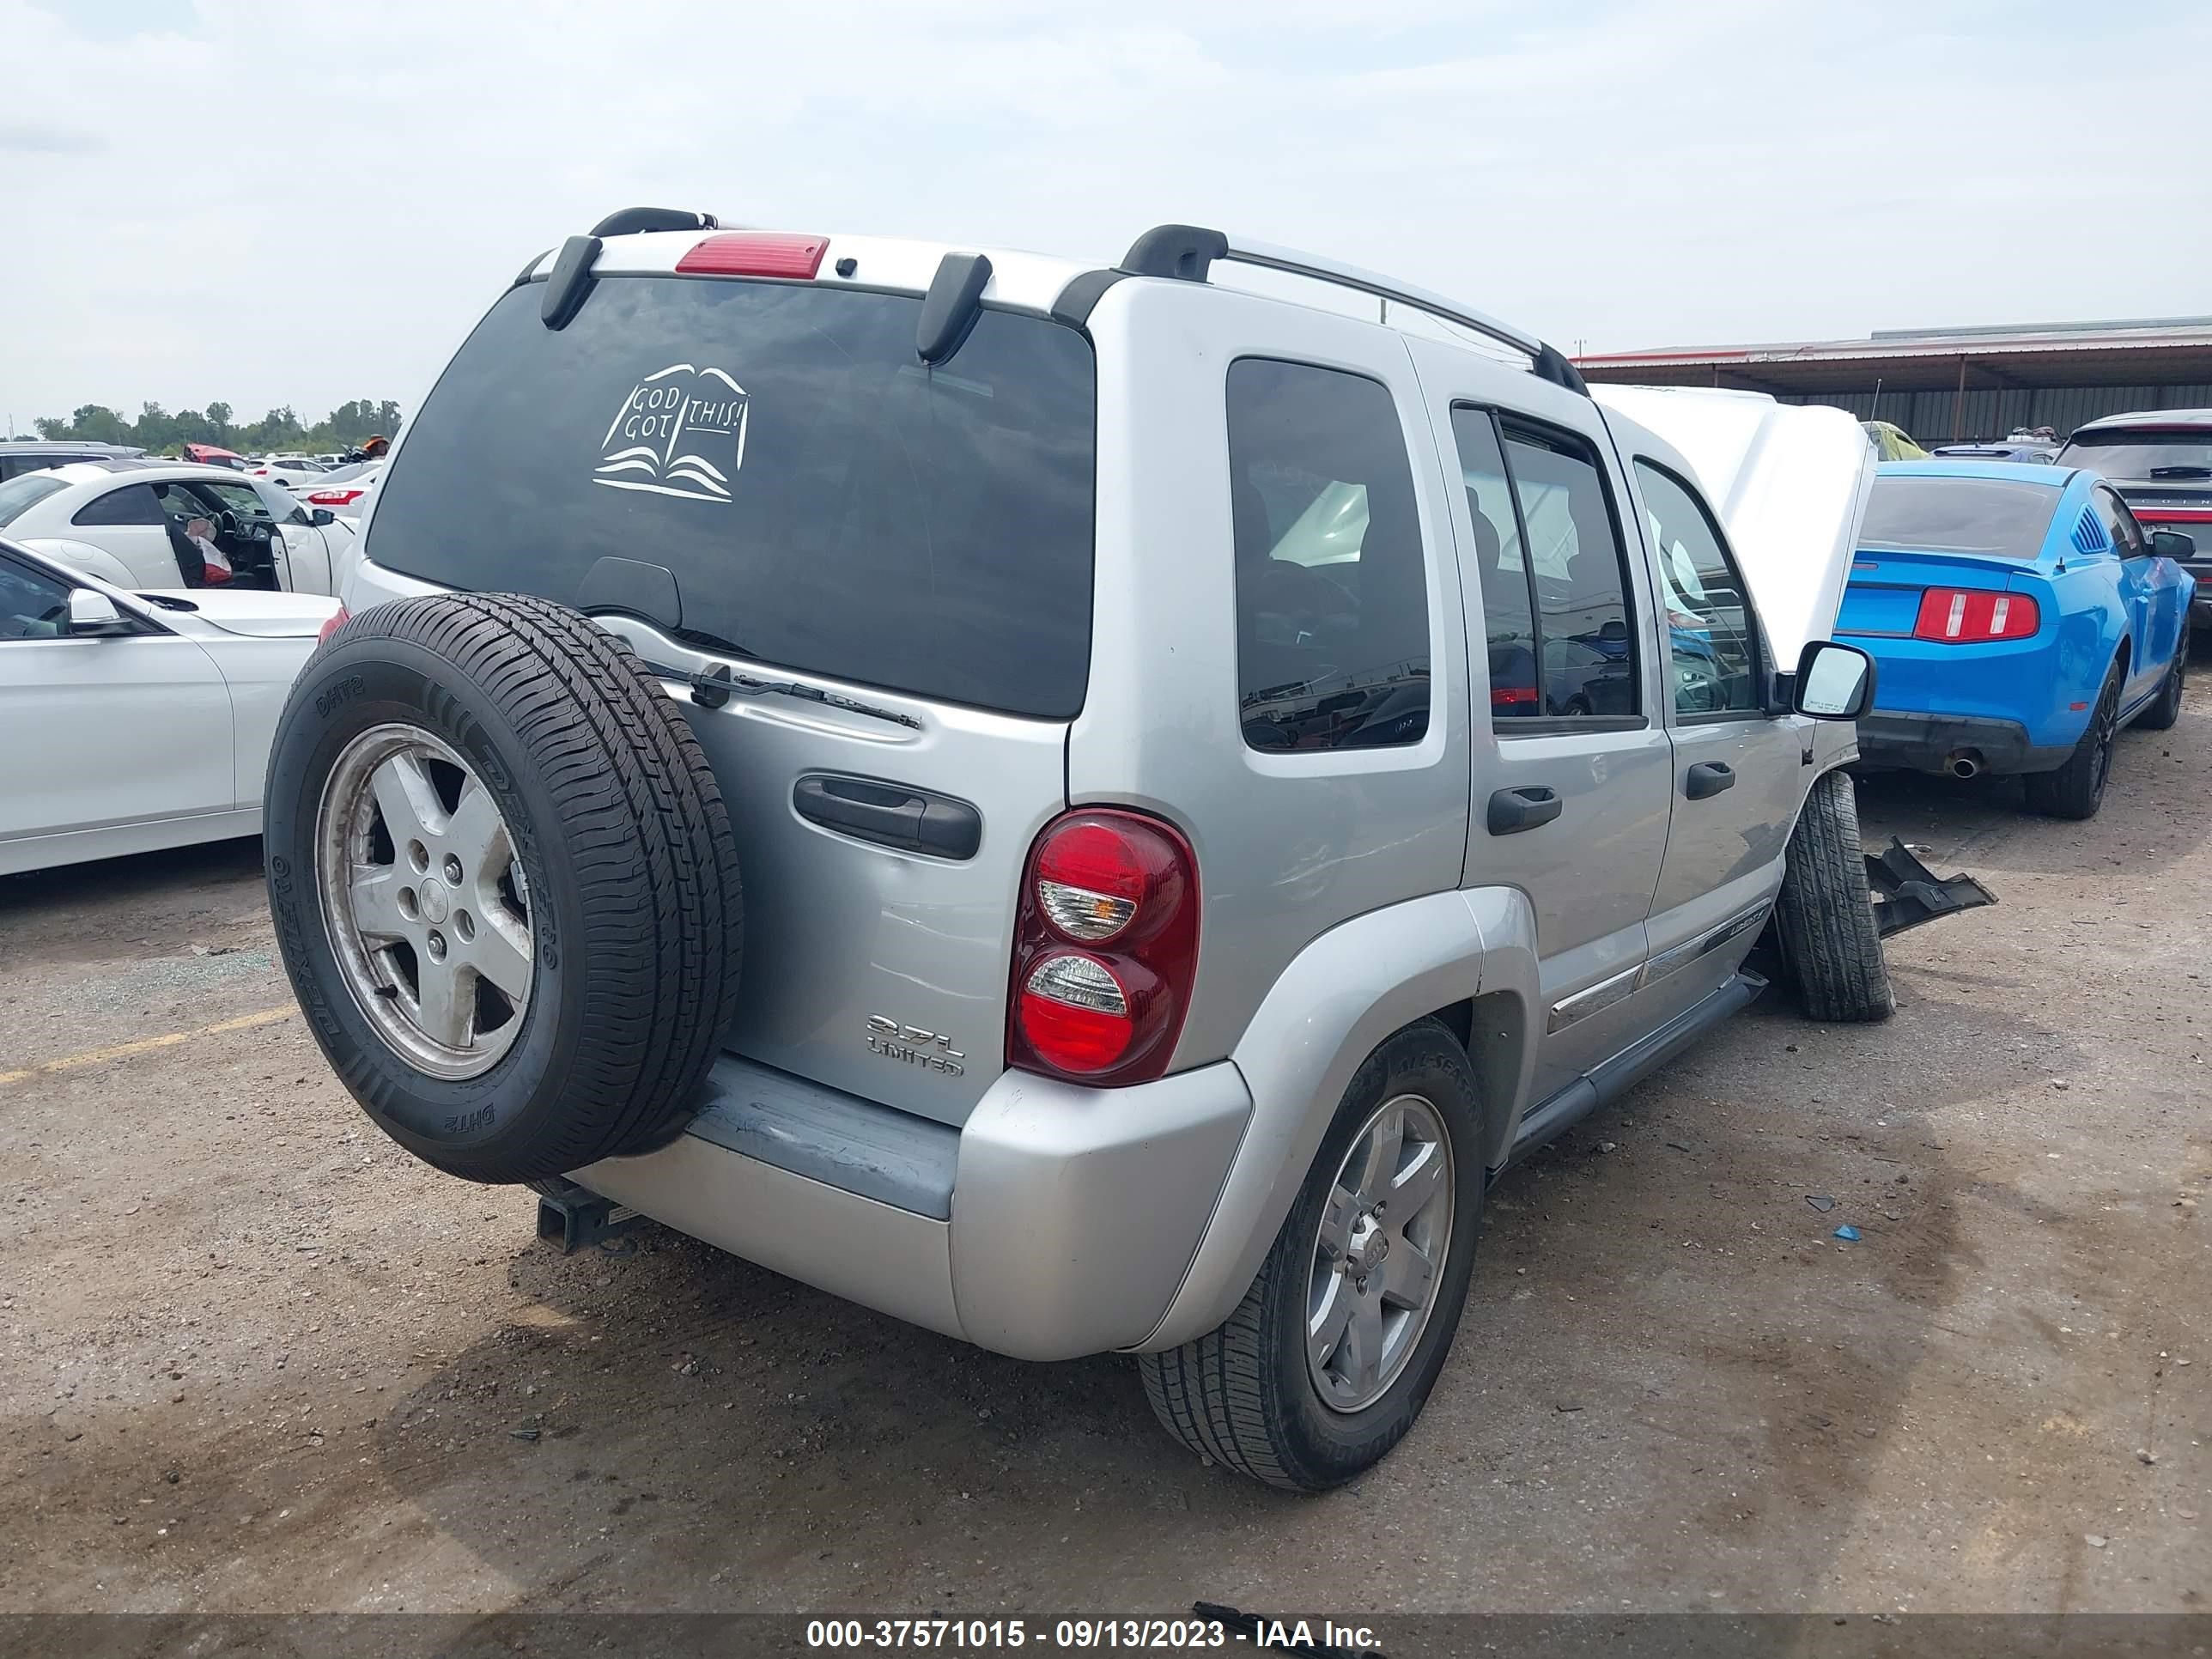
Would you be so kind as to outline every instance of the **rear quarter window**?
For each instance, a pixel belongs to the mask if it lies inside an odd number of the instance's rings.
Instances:
[[[443,375],[383,480],[364,551],[385,567],[457,588],[520,590],[574,604],[593,565],[608,556],[664,566],[678,578],[684,635],[763,663],[1022,715],[1067,719],[1080,709],[1087,681],[1091,610],[1095,368],[1087,339],[1044,319],[987,310],[952,358],[931,369],[915,353],[919,298],[806,286],[671,277],[604,278],[564,330],[544,327],[537,285],[514,289],[489,313]]]

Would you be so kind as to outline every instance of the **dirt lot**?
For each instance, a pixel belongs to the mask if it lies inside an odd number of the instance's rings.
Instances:
[[[1499,1188],[1459,1346],[1419,1429],[1394,1458],[1346,1491],[1311,1501],[1264,1492],[1200,1465],[1156,1432],[1127,1364],[1018,1364],[898,1325],[657,1230],[623,1253],[561,1257],[533,1242],[530,1197],[439,1178],[382,1139],[337,1090],[287,1006],[250,842],[0,883],[0,1609],[999,1609],[1176,1612],[1197,1596],[1281,1610],[2204,1610],[2212,1594],[2212,1279],[2206,1245],[2212,1158],[2206,1077],[2212,685],[2172,732],[2125,738],[2104,816],[2083,827],[2022,817],[2015,789],[1879,781],[1865,790],[1870,830],[1931,846],[1931,863],[1982,873],[2004,902],[1894,943],[1902,1012],[1875,1030],[1811,1026],[1775,995]]]

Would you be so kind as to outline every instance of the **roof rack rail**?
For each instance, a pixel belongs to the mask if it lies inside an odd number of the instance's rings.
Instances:
[[[1232,239],[1218,230],[1170,223],[1148,229],[1133,242],[1119,268],[1128,274],[1205,283],[1212,263],[1218,260],[1269,269],[1345,287],[1373,295],[1386,305],[1395,301],[1474,331],[1528,356],[1535,375],[1578,394],[1589,396],[1587,384],[1568,358],[1539,337],[1445,297],[1341,262],[1266,243]]]
[[[719,228],[717,220],[713,214],[646,206],[628,208],[611,213],[596,224],[588,234],[601,238],[649,232]]]

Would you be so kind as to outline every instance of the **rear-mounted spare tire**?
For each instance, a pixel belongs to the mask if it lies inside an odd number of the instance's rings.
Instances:
[[[533,1182],[661,1143],[681,1127],[734,1011],[741,953],[741,886],[731,828],[718,783],[684,717],[629,647],[574,611],[538,599],[506,594],[437,594],[380,606],[347,622],[313,657],[291,691],[271,748],[264,815],[268,888],[281,954],[316,1039],[339,1078],[380,1127],[437,1169],[488,1183]]]

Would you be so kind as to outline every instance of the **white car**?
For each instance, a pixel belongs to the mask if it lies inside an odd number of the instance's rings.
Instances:
[[[11,543],[0,541],[0,732],[7,732],[7,787],[0,789],[0,874],[259,833],[265,762],[274,726],[292,682],[317,645],[319,629],[339,609],[335,599],[246,588],[137,592],[84,574]]]
[[[316,507],[325,507],[342,520],[356,521],[368,505],[368,498],[386,464],[381,459],[339,465],[320,477],[295,487],[292,494],[312,509]]]
[[[0,532],[77,570],[129,589],[200,587],[204,562],[184,532],[191,520],[204,517],[213,527],[213,540],[242,585],[316,594],[332,593],[351,554],[352,526],[325,508],[309,506],[266,482],[220,468],[177,462],[118,459],[77,463],[0,482]]]
[[[321,464],[307,457],[296,455],[276,455],[253,461],[246,470],[249,476],[265,479],[283,489],[290,489],[311,483],[328,470]]]

